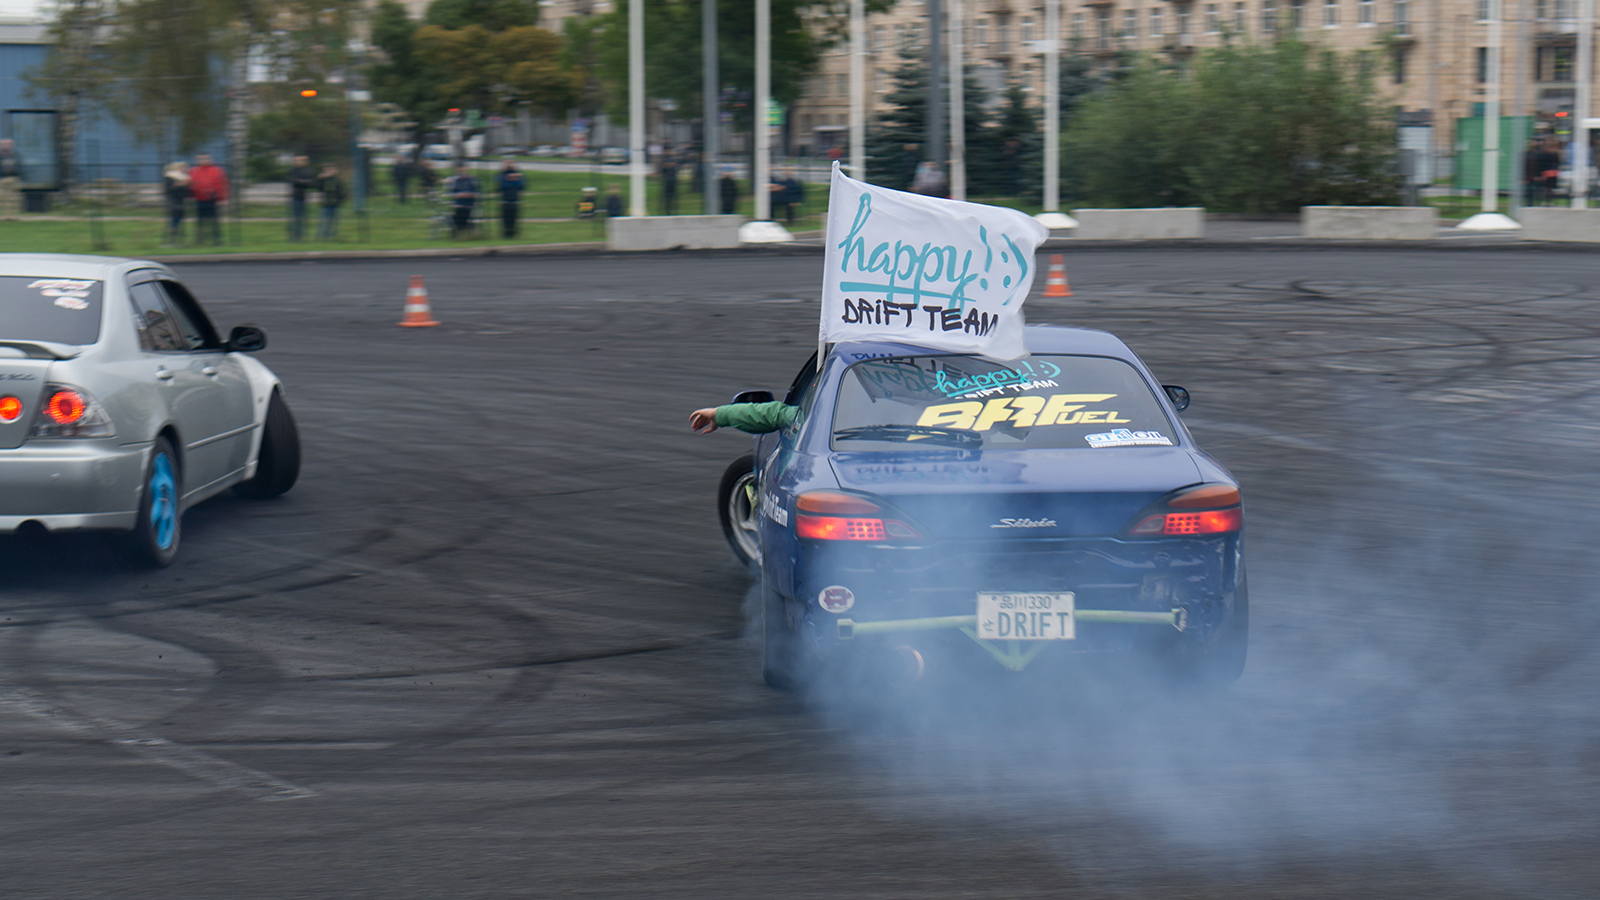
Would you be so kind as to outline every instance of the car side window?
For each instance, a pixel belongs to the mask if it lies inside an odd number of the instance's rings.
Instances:
[[[164,294],[154,282],[147,281],[129,286],[129,295],[135,310],[135,321],[139,331],[141,348],[148,351],[179,351],[187,349],[187,344],[169,313]]]
[[[182,285],[176,282],[164,280],[157,282],[167,297],[167,305],[185,345],[183,349],[192,350],[214,349],[220,346],[211,323],[192,296]]]

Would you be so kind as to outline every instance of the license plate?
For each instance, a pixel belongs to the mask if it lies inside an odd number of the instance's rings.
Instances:
[[[1073,592],[1051,593],[977,593],[977,637],[994,640],[1075,640],[1074,597]]]

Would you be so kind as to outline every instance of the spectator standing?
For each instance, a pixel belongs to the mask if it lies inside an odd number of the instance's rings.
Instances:
[[[620,185],[614,182],[607,186],[607,194],[605,206],[607,218],[619,218],[626,215],[623,200],[620,191]]]
[[[919,166],[912,184],[912,192],[937,197],[945,197],[947,183],[943,173],[934,161],[924,161]]]
[[[412,176],[412,167],[411,163],[404,154],[397,154],[391,169],[391,177],[395,185],[399,204],[403,205],[407,203],[408,184]]]
[[[208,231],[211,244],[221,245],[220,227],[218,217],[218,204],[227,200],[229,196],[229,182],[225,171],[213,163],[210,155],[202,153],[196,155],[196,164],[190,172],[191,186],[196,208],[196,244],[206,243]]]
[[[500,195],[503,238],[513,238],[517,236],[520,205],[520,196],[526,185],[524,175],[516,167],[514,161],[507,159],[496,181]]]
[[[678,164],[674,151],[668,147],[663,153],[658,169],[660,181],[664,215],[672,216],[676,214],[676,198],[678,175]]]
[[[804,197],[803,185],[796,177],[793,169],[784,169],[780,181],[782,188],[780,195],[784,208],[787,224],[793,224],[798,206],[802,206]]]
[[[288,176],[290,191],[290,210],[289,241],[299,242],[304,239],[308,192],[314,188],[317,178],[316,174],[310,166],[308,156],[296,155]]]
[[[345,198],[345,188],[336,166],[328,164],[322,170],[317,179],[317,188],[321,195],[321,215],[318,233],[319,239],[330,240],[337,239],[339,209]]]
[[[471,227],[473,213],[479,194],[479,185],[465,164],[457,164],[455,176],[449,180],[447,189],[453,205],[452,232],[453,237],[457,237]]]
[[[187,164],[181,161],[174,161],[166,166],[163,171],[163,190],[168,212],[168,226],[163,246],[179,246],[183,244],[183,222],[185,215],[187,202],[191,193],[190,177]]]
[[[412,163],[412,173],[418,182],[418,189],[427,198],[431,198],[439,179],[431,164],[424,158],[418,157]]]
[[[736,212],[739,195],[738,183],[734,178],[731,170],[725,168],[719,182],[719,196],[721,204],[721,212],[725,215],[731,215]]]
[[[918,172],[921,159],[918,143],[905,143],[903,147],[900,165],[900,184],[902,190],[915,191],[914,183]]]
[[[12,139],[0,139],[0,215],[11,216],[21,214],[21,202],[20,185],[23,172],[23,163]]]

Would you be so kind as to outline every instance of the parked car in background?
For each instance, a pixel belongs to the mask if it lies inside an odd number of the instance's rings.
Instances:
[[[626,164],[629,160],[629,151],[627,148],[615,147],[605,147],[600,152],[599,159],[602,164]]]

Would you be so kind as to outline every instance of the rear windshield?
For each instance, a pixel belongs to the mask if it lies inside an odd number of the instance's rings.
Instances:
[[[1147,382],[1129,362],[1106,357],[1037,355],[1016,363],[999,363],[966,356],[927,356],[878,359],[856,363],[843,376],[834,413],[832,445],[837,450],[881,450],[913,444],[927,448],[1098,448],[1175,445],[1177,435]]]
[[[0,278],[0,340],[38,341],[74,345],[88,345],[96,342],[100,333],[102,282],[96,280],[5,276]]]

